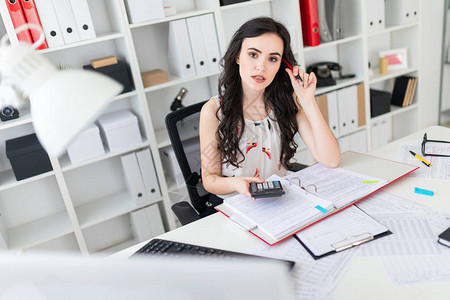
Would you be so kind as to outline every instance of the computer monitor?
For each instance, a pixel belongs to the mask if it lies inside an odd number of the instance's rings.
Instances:
[[[193,257],[176,257],[172,258],[156,257],[147,257],[131,259],[113,258],[36,255],[29,254],[18,256],[4,254],[0,256],[0,299],[137,299],[293,299],[292,279],[285,264],[272,261],[247,260],[200,259]]]

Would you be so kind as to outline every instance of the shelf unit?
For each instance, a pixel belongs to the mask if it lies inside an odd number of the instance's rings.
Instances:
[[[46,250],[79,252],[83,255],[94,254],[102,255],[125,248],[137,242],[130,227],[130,212],[142,208],[135,205],[127,190],[122,174],[119,156],[148,148],[151,152],[162,195],[154,205],[158,205],[166,230],[172,230],[177,226],[170,209],[171,204],[187,197],[185,187],[176,185],[166,173],[161,157],[164,150],[171,147],[164,121],[172,101],[181,87],[188,88],[188,93],[183,102],[185,106],[206,100],[217,93],[217,82],[219,71],[186,78],[178,78],[169,74],[169,82],[144,88],[140,73],[157,68],[168,70],[167,46],[169,21],[209,14],[214,16],[220,51],[223,56],[232,35],[243,22],[258,16],[270,16],[284,23],[291,33],[293,50],[297,60],[304,67],[320,61],[335,61],[343,65],[343,72],[356,74],[355,78],[338,80],[336,85],[317,89],[317,95],[363,83],[365,96],[365,125],[336,137],[341,141],[352,138],[364,139],[364,150],[371,149],[372,127],[387,118],[392,119],[392,138],[399,138],[418,129],[416,121],[421,94],[421,79],[412,106],[397,109],[376,118],[370,118],[369,88],[373,86],[387,90],[391,88],[396,77],[407,74],[421,77],[417,51],[420,45],[418,34],[421,22],[389,27],[376,33],[368,33],[365,23],[367,0],[342,0],[344,38],[314,47],[303,47],[300,13],[298,0],[254,0],[232,5],[221,7],[218,0],[174,0],[170,3],[177,8],[177,15],[131,25],[128,19],[124,0],[88,0],[97,35],[96,39],[38,51],[56,64],[69,65],[73,68],[80,68],[94,58],[113,55],[128,63],[134,87],[133,91],[114,97],[106,112],[129,109],[137,116],[143,139],[142,144],[116,152],[106,152],[103,156],[72,165],[66,154],[59,158],[51,157],[53,171],[17,182],[5,153],[4,141],[33,132],[31,114],[25,109],[18,120],[0,123],[0,228],[7,241],[6,249],[31,251]],[[392,49],[399,46],[408,48],[409,68],[382,76],[376,75],[378,63],[377,54],[380,49]],[[0,34],[8,33],[13,43],[17,42],[4,2],[0,2]],[[294,158],[301,162],[312,163],[313,159],[304,145],[299,141],[300,146]],[[374,75],[370,78],[369,61]]]

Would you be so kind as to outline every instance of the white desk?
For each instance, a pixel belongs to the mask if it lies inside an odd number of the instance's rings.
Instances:
[[[376,257],[357,257],[352,261],[348,270],[334,291],[335,299],[442,299],[448,296],[450,282],[424,284],[419,286],[405,287],[396,287],[392,285],[380,260]],[[235,251],[253,248],[262,242],[247,232],[241,230],[230,222],[220,212],[159,236],[160,238]],[[403,178],[387,186],[384,190],[411,200],[419,202],[450,213],[450,182],[427,179]],[[450,140],[450,129],[437,126],[433,126],[369,152],[373,155],[394,160],[398,149],[402,143],[411,142],[421,143],[425,131],[430,139],[437,139]],[[136,251],[146,243],[144,242],[117,253],[113,257],[127,257]],[[432,190],[436,193],[433,197],[422,196],[414,193],[414,186]]]

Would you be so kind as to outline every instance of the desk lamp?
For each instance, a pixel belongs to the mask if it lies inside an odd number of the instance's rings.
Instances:
[[[68,70],[60,71],[46,58],[35,51],[44,39],[44,34],[41,28],[34,24],[25,24],[16,29],[17,33],[29,29],[40,31],[40,37],[32,46],[21,42],[12,46],[7,35],[3,36],[0,41],[0,76],[1,81],[0,100],[0,106],[11,105],[19,109],[26,104],[17,94],[22,94],[29,98],[33,124],[36,134],[42,145],[50,155],[57,157],[64,153],[69,143],[85,128],[97,118],[106,107],[111,99],[122,91],[122,85],[112,79],[97,72],[82,70]]]

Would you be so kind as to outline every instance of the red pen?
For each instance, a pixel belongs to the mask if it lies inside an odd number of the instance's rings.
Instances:
[[[293,68],[284,58],[283,61],[288,67],[292,72],[293,70]],[[302,83],[303,81],[299,75],[297,75],[296,78],[300,80]]]

